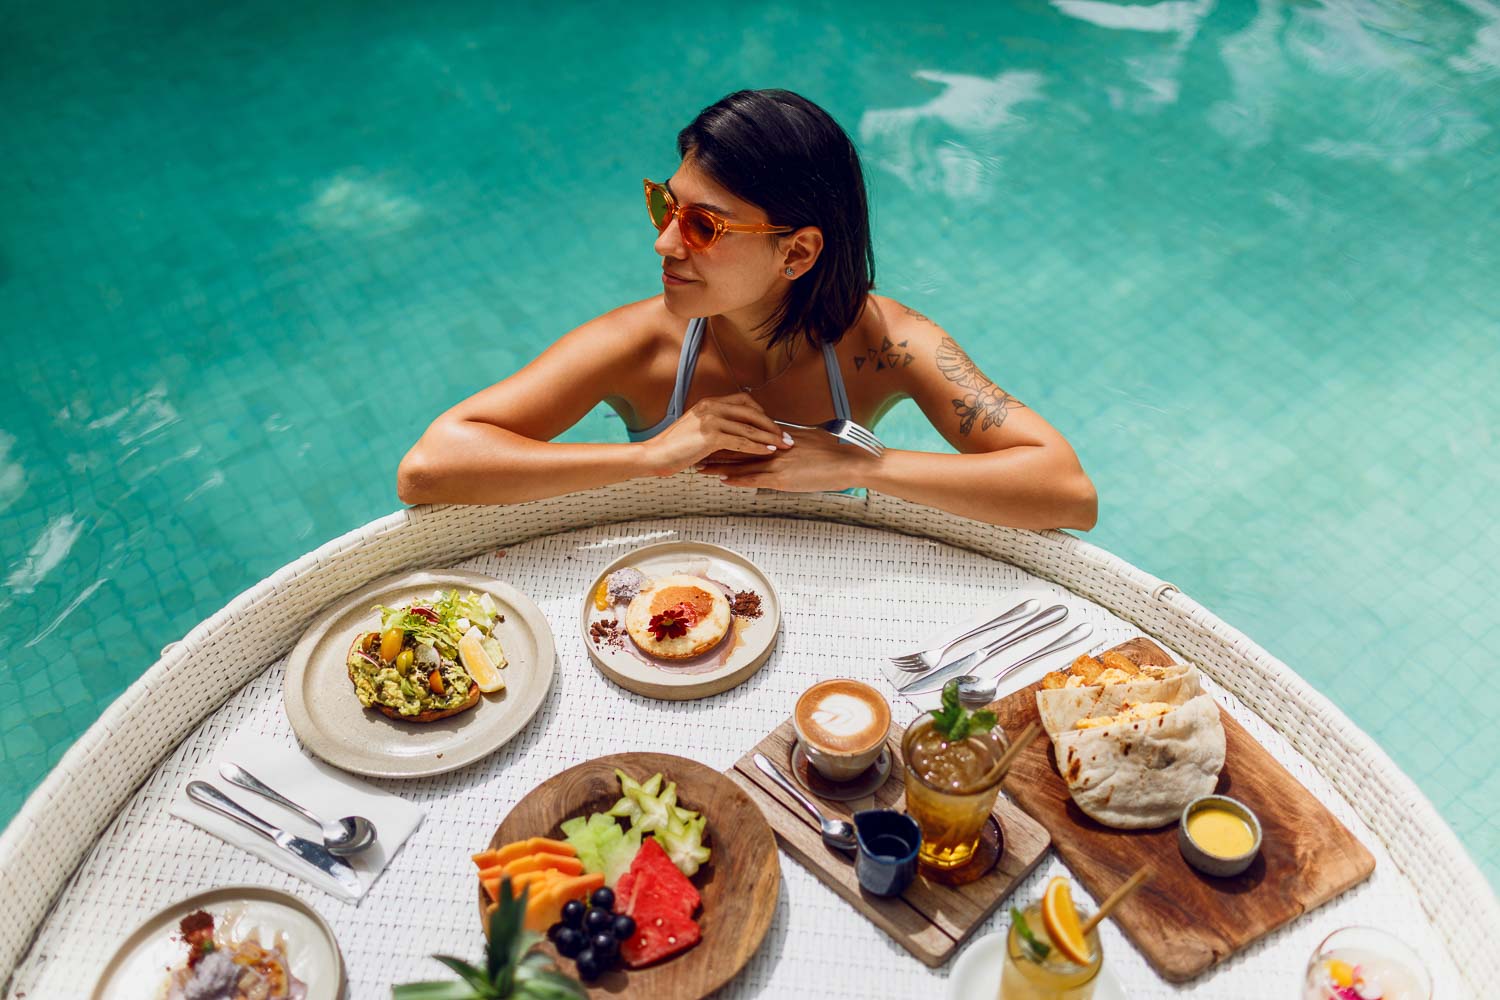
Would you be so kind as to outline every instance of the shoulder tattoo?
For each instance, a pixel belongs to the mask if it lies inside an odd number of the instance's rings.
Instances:
[[[856,371],[863,371],[866,365],[870,365],[873,371],[908,367],[916,359],[907,349],[910,341],[893,342],[889,336],[884,336],[880,349],[868,348],[862,353],[854,354],[852,358]]]
[[[967,436],[981,417],[980,431],[1001,427],[1010,410],[1025,406],[1019,400],[999,388],[983,374],[966,354],[950,337],[944,336],[936,351],[936,363],[939,370],[963,395],[950,400],[960,421],[959,432]]]

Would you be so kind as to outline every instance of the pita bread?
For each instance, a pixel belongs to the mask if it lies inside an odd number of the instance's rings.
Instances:
[[[1125,703],[1167,702],[1179,706],[1201,693],[1200,674],[1196,667],[1188,666],[1179,672],[1160,680],[1141,679],[1100,686],[1091,686],[1037,691],[1036,696],[1040,721],[1049,736],[1055,741],[1061,733],[1071,730],[1079,719],[1092,716],[1116,714]]]
[[[1106,826],[1129,829],[1158,827],[1178,819],[1183,808],[1193,799],[1213,792],[1225,759],[1225,738],[1217,704],[1209,695],[1198,693],[1164,715],[1082,730],[1072,729],[1058,733],[1053,740],[1058,767],[1075,803],[1089,816]]]

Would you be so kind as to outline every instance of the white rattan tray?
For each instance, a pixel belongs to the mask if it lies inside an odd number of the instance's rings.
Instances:
[[[883,684],[877,660],[917,630],[978,613],[1000,590],[1041,586],[1095,625],[1101,643],[1144,632],[1204,668],[1212,693],[1373,851],[1378,863],[1373,878],[1184,987],[1163,984],[1108,922],[1103,929],[1107,961],[1130,997],[1296,997],[1307,956],[1329,929],[1367,922],[1402,932],[1429,958],[1439,998],[1480,995],[1484,984],[1500,982],[1500,904],[1460,844],[1418,790],[1369,739],[1284,665],[1166,583],[1066,534],[1001,530],[876,494],[866,499],[749,494],[686,476],[653,483],[634,483],[508,508],[417,508],[384,518],[318,549],[247,592],[171,648],[71,749],[0,838],[0,976],[10,972],[5,995],[34,1000],[83,996],[114,946],[146,915],[178,898],[221,884],[258,883],[294,892],[328,918],[344,951],[352,998],[389,997],[389,984],[444,975],[429,953],[481,954],[468,856],[527,789],[581,759],[627,750],[676,752],[723,770],[785,716],[797,693],[818,678],[839,674]],[[343,904],[167,815],[170,796],[201,758],[244,727],[295,745],[281,702],[283,658],[307,624],[347,593],[400,569],[450,566],[506,579],[539,603],[558,637],[559,671],[546,704],[523,731],[495,754],[450,774],[379,785],[422,804],[428,817],[361,905]],[[782,638],[770,662],[740,687],[700,702],[658,702],[620,690],[597,675],[571,622],[599,565],[639,544],[678,538],[710,541],[745,553],[776,580],[783,608]],[[780,906],[764,945],[723,996],[868,998],[940,995],[946,971],[923,967],[793,862],[785,864]],[[1050,857],[1018,892],[1027,898],[1063,866]],[[915,710],[898,701],[897,722],[909,722]],[[999,913],[979,933],[1005,925]]]

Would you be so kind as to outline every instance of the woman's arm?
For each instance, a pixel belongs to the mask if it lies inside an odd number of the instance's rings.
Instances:
[[[723,448],[761,456],[785,446],[780,429],[746,396],[701,400],[667,430],[645,443],[555,443],[549,440],[569,428],[602,401],[638,398],[653,379],[674,377],[677,345],[652,333],[651,308],[660,303],[650,300],[616,310],[570,332],[518,373],[468,398],[437,418],[402,460],[398,472],[397,492],[404,503],[514,503],[586,489],[633,478],[674,474]]]
[[[942,329],[922,315],[882,299],[886,329],[893,342],[906,341],[912,363],[873,371],[868,364],[854,377],[883,379],[882,396],[912,398],[948,442],[959,451],[959,455],[889,450],[879,459],[820,434],[798,434],[798,447],[782,455],[734,469],[715,467],[727,484],[796,490],[835,489],[862,486],[983,521],[1020,528],[1092,528],[1097,521],[1097,495],[1068,441],[1039,415],[991,382]]]

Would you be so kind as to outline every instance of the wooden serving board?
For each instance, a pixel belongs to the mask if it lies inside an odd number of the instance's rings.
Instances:
[[[1040,737],[1018,756],[1004,782],[1003,789],[1048,830],[1061,858],[1096,899],[1103,899],[1138,869],[1149,864],[1155,872],[1151,880],[1112,913],[1115,921],[1161,976],[1172,983],[1190,980],[1256,940],[1356,885],[1374,870],[1374,857],[1311,793],[1298,782],[1220,706],[1226,741],[1226,758],[1216,791],[1245,803],[1259,816],[1264,838],[1259,856],[1243,874],[1226,879],[1205,875],[1190,867],[1179,851],[1176,823],[1152,830],[1117,830],[1093,821],[1074,804],[1057,769],[1050,740]],[[1039,684],[1015,692],[992,705],[1008,733],[1038,719],[1035,694]],[[1150,639],[1139,638],[1113,647],[1143,665],[1168,665],[1173,658]]]
[[[488,846],[494,848],[533,836],[562,837],[560,824],[570,817],[609,810],[621,797],[615,767],[643,782],[659,771],[678,785],[678,804],[708,817],[706,843],[713,855],[691,880],[701,893],[702,905],[696,916],[703,937],[695,946],[660,963],[640,969],[618,967],[587,986],[590,998],[669,1000],[697,1000],[719,989],[740,971],[759,946],[771,922],[779,895],[780,867],[773,835],[758,809],[735,784],[711,768],[686,758],[656,753],[626,753],[597,758],[561,772],[530,791],[506,816]],[[573,961],[561,958],[549,941],[539,946],[570,975],[577,975]],[[487,903],[482,888],[478,891],[481,924]]]
[[[1039,863],[1050,842],[1046,831],[1002,795],[992,813],[1003,831],[1005,847],[991,872],[967,885],[951,887],[932,882],[920,873],[901,897],[879,897],[863,892],[855,874],[853,857],[826,847],[810,815],[753,764],[753,753],[761,752],[788,777],[792,775],[791,753],[797,736],[789,718],[726,772],[761,809],[784,850],[927,966],[940,967]],[[865,808],[904,808],[903,763],[899,755],[903,728],[893,723],[886,743],[893,758],[890,778],[869,798],[843,802],[813,798],[825,815],[846,818]]]

